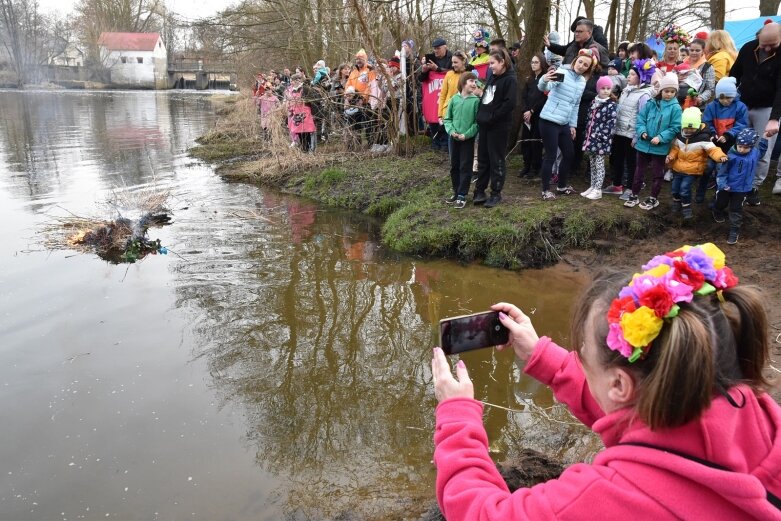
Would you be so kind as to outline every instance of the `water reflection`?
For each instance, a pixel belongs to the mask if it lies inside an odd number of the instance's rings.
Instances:
[[[183,152],[211,123],[208,99],[165,93],[4,93],[0,94],[0,201],[0,217],[12,224],[4,228],[0,272],[11,278],[2,281],[0,380],[17,386],[14,395],[0,395],[0,412],[45,438],[28,444],[19,430],[0,455],[14,476],[0,476],[0,490],[22,491],[40,503],[31,512],[30,501],[20,499],[12,508],[0,492],[0,518],[41,519],[95,505],[119,518],[181,518],[195,513],[208,519],[331,519],[348,512],[359,518],[413,517],[421,499],[433,499],[432,443],[434,402],[430,379],[430,347],[436,344],[439,318],[484,310],[498,299],[517,303],[534,316],[539,333],[565,339],[570,300],[584,279],[563,269],[517,274],[475,266],[401,257],[385,250],[378,240],[378,223],[251,187],[222,183],[209,168],[194,166]],[[56,206],[87,215],[113,190],[133,190],[155,186],[173,191],[175,224],[160,231],[161,240],[179,256],[151,259],[124,272],[87,256],[67,260],[65,253],[19,259],[15,254],[31,226],[39,225]],[[494,454],[499,460],[523,445],[574,459],[591,450],[589,438],[553,405],[549,392],[520,375],[511,354],[484,350],[465,354],[480,400],[526,413],[486,407],[486,422]],[[111,454],[111,469],[99,466],[76,482],[59,482],[52,462],[72,453]],[[97,380],[92,397],[71,396],[53,421],[47,404],[60,402],[69,382]],[[128,498],[119,488],[112,471],[130,467],[145,493]],[[97,389],[129,387],[122,411]],[[62,443],[84,419],[102,428]],[[182,373],[205,388],[201,394],[182,393]],[[93,353],[67,365],[67,378],[61,375],[62,358]],[[95,333],[95,324],[111,324],[110,333]],[[63,354],[47,350],[54,337]],[[40,358],[25,358],[31,345]],[[190,488],[193,473],[202,488]],[[51,373],[40,383],[42,367]],[[230,426],[237,423],[241,440]]]

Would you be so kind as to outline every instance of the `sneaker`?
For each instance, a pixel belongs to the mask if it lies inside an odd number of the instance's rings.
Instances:
[[[574,193],[575,193],[575,189],[572,186],[568,185],[568,186],[561,188],[562,187],[557,187],[556,189],[556,193],[562,195],[570,195]]]
[[[631,189],[627,189],[620,195],[619,199],[625,201],[630,199],[633,195],[632,191]]]
[[[473,172],[470,182],[470,184],[475,184],[478,178],[478,177],[476,172]]]
[[[488,199],[484,204],[484,208],[492,208],[496,206],[500,203],[502,199],[500,194],[491,194],[491,195]]]
[[[518,177],[524,178],[525,177],[528,175],[531,169],[531,166],[529,165],[524,165],[524,168],[519,171]]]
[[[727,244],[732,245],[736,244],[738,242],[739,234],[739,233],[737,229],[731,228],[728,235]]]
[[[725,214],[714,209],[713,208],[712,213],[713,218],[716,223],[724,223],[726,219],[726,218]]]
[[[583,192],[580,193],[580,195],[584,197],[588,197],[595,189],[594,187],[589,187],[588,189]]]
[[[683,205],[682,208],[682,215],[684,220],[691,220],[693,217],[693,210],[690,203],[687,205]]]
[[[529,173],[523,178],[531,180],[536,179],[540,177],[539,170],[535,169],[533,169],[529,171]]]
[[[297,147],[298,145],[299,144],[294,141],[290,143],[289,148],[292,148],[290,149]]]
[[[759,196],[758,190],[755,186],[748,195],[745,201],[747,205],[752,206],[758,206],[761,204]]]
[[[774,186],[772,189],[772,194],[775,195],[781,195],[781,177],[779,177],[775,182]]]
[[[456,195],[452,195],[452,196],[446,198],[445,201],[446,204],[454,204],[456,201],[457,200],[457,196]]]
[[[706,190],[712,190],[716,189],[717,186],[717,182],[715,178],[714,178],[710,180],[709,181],[706,188],[708,189]]]
[[[653,197],[648,197],[646,200],[639,204],[639,207],[644,210],[650,210],[657,207],[659,204],[659,200]]]
[[[466,206],[466,202],[464,198],[460,198],[460,197],[455,201],[454,208],[458,209],[462,209]]]
[[[610,185],[602,190],[602,194],[609,195],[622,195],[624,192],[623,186],[619,185]]]
[[[680,212],[682,208],[682,204],[680,199],[673,199],[671,208],[671,212],[674,214]]]
[[[473,204],[478,205],[483,204],[487,201],[487,197],[485,193],[483,192],[479,192],[481,193],[475,193],[473,197]]]
[[[598,189],[596,189],[586,196],[585,197],[590,200],[598,200],[602,198],[603,192]]]
[[[546,191],[542,192],[542,199],[546,201],[555,200],[556,196],[553,192],[549,191]]]
[[[626,207],[630,207],[630,208],[638,205],[639,203],[639,197],[634,195],[630,195],[628,199],[624,202],[624,206]]]
[[[664,177],[664,181],[669,182],[671,182],[673,178],[673,174],[671,170],[669,170],[665,172]]]

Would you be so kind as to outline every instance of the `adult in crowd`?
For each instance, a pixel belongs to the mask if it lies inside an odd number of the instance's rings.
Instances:
[[[541,170],[543,149],[539,129],[539,117],[547,99],[537,86],[541,78],[548,70],[549,66],[543,53],[537,53],[532,57],[526,80],[525,87],[522,93],[523,111],[523,124],[521,128],[521,150],[524,161],[523,167],[518,176],[532,179],[538,176]]]
[[[475,186],[474,204],[484,204],[484,208],[492,208],[501,202],[501,194],[506,176],[506,164],[505,160],[509,131],[512,124],[512,114],[517,102],[517,79],[509,54],[505,48],[490,54],[489,66],[493,72],[484,89],[478,110],[476,120],[479,126],[478,155],[478,176]],[[485,191],[490,183],[491,197],[486,197]]]
[[[598,42],[594,37],[595,24],[590,20],[580,17],[578,18],[571,28],[574,34],[574,40],[566,46],[556,44],[550,41],[548,36],[543,36],[543,43],[550,51],[563,57],[562,64],[571,64],[577,56],[580,50],[588,48],[596,51],[599,59],[599,64],[603,71],[606,71],[609,63],[609,56],[605,46]]]
[[[715,81],[717,82],[723,77],[728,75],[731,68],[734,63],[738,53],[733,40],[729,33],[723,30],[715,30],[709,34],[706,44],[705,52],[708,61],[713,67],[715,71]]]
[[[628,275],[611,273],[598,276],[575,305],[570,337],[572,351],[556,345],[549,337],[539,337],[529,316],[507,302],[492,306],[511,335],[508,343],[497,350],[512,349],[526,374],[551,387],[554,397],[569,408],[572,414],[601,437],[604,447],[590,462],[571,465],[556,479],[511,493],[489,454],[489,439],[483,424],[483,404],[475,399],[474,386],[463,358],[456,365],[456,379],[441,348],[433,349],[432,378],[438,403],[434,433],[437,501],[447,521],[560,521],[595,519],[780,520],[781,409],[767,391],[772,385],[765,379],[771,361],[766,300],[758,289],[741,285],[725,262],[725,254],[711,243],[655,256],[633,282]]]
[[[545,151],[545,155],[542,165],[542,200],[552,200],[557,197],[550,189],[553,165],[556,159],[557,150],[561,150],[562,158],[558,173],[556,193],[563,195],[571,195],[575,190],[567,184],[569,171],[572,167],[574,156],[574,143],[578,121],[578,109],[588,78],[599,64],[594,50],[586,48],[580,50],[573,66],[565,68],[563,81],[556,81],[556,70],[550,70],[540,78],[538,85],[540,90],[548,93],[548,99],[540,114],[539,128]]]
[[[629,47],[631,42],[625,41],[619,43],[617,50],[617,54],[616,58],[620,60],[622,67],[618,72],[627,78],[632,66],[632,61],[630,57]]]
[[[432,46],[433,52],[425,55],[421,67],[421,71],[418,77],[421,83],[429,80],[429,73],[436,72],[444,73],[452,69],[452,54],[448,49],[446,40],[442,38],[437,38],[432,41]],[[429,123],[428,128],[429,134],[432,139],[432,150],[448,151],[448,137],[443,125],[438,122],[436,123]]]
[[[376,81],[376,72],[368,63],[368,59],[365,49],[360,49],[356,54],[354,58],[354,63],[347,82],[345,90],[352,88],[352,100],[354,103],[353,108],[359,109],[350,115],[351,126],[353,130],[357,134],[356,138],[360,145],[361,135],[366,130],[368,140],[371,134],[374,123],[370,118],[370,105],[369,100],[373,83]]]
[[[758,189],[767,177],[771,153],[779,131],[779,120],[781,113],[781,25],[777,23],[768,23],[760,30],[758,38],[743,45],[730,71],[730,75],[737,79],[741,100],[749,108],[749,123],[759,135],[767,133],[768,141],[768,150],[758,163],[751,193],[746,202],[751,205],[760,205]],[[781,178],[778,178],[772,192],[777,195],[781,194]]]
[[[474,43],[474,56],[471,58],[470,63],[473,67],[481,65],[488,63],[489,59],[489,55],[488,51],[489,47],[489,43],[484,40],[480,40]]]
[[[322,83],[326,84],[329,82],[330,72],[326,65],[325,61],[321,59],[316,62],[313,66],[313,74],[312,85],[318,86]],[[322,88],[329,88],[331,85],[323,85]]]
[[[414,40],[410,39],[402,41],[400,66],[404,61],[404,67],[407,78],[405,88],[406,129],[409,134],[415,134],[419,128],[417,122],[420,111],[422,94],[418,77],[418,75],[421,71],[421,62],[419,58],[415,53],[415,44]]]
[[[517,41],[511,46],[510,53],[513,64],[517,66],[520,55],[522,44],[520,41]]]
[[[680,47],[677,42],[669,41],[665,43],[665,49],[661,58],[657,63],[657,69],[663,73],[674,72],[675,67],[680,63],[679,52]]]
[[[696,105],[703,110],[705,106],[713,99],[716,82],[715,68],[706,58],[705,54],[706,42],[698,38],[694,38],[689,45],[689,52],[688,63],[691,69],[698,71],[703,81],[701,87],[697,90]]]

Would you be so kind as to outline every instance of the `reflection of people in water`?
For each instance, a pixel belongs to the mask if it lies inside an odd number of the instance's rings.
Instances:
[[[490,332],[493,325],[493,315],[487,314],[482,314],[469,317],[454,319],[443,324],[443,339],[449,339],[449,343],[451,347],[451,354],[459,353],[490,345]]]
[[[589,464],[572,465],[556,479],[510,493],[487,452],[488,439],[482,425],[482,404],[474,400],[474,389],[463,359],[458,362],[455,379],[442,349],[435,349],[431,368],[437,400],[434,462],[437,467],[436,497],[447,521],[476,520],[629,518],[658,519],[780,519],[781,408],[764,390],[770,386],[764,375],[771,357],[764,300],[756,288],[740,286],[717,246],[706,244],[655,256],[634,279],[616,272],[597,277],[575,307],[571,336],[576,350],[567,352],[547,337],[539,338],[528,316],[514,305],[503,303],[492,306],[511,333],[509,345],[526,366],[523,372],[547,384],[576,417],[600,435],[606,448]]]

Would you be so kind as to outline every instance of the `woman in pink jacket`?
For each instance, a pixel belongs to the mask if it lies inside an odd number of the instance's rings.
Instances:
[[[656,256],[632,279],[614,274],[598,277],[576,307],[571,337],[577,350],[569,352],[536,333],[529,318],[513,305],[501,303],[494,306],[511,335],[509,345],[526,365],[524,372],[552,387],[556,398],[567,405],[575,416],[600,435],[606,448],[589,464],[574,464],[557,479],[510,493],[488,453],[488,441],[482,422],[482,404],[473,398],[473,388],[463,361],[458,361],[455,379],[443,352],[436,347],[432,367],[437,405],[434,460],[437,467],[436,494],[446,520],[589,520],[594,519],[781,520],[781,409],[764,390],[768,384],[762,373],[769,361],[768,322],[758,290],[738,285],[720,249],[709,243]]]

